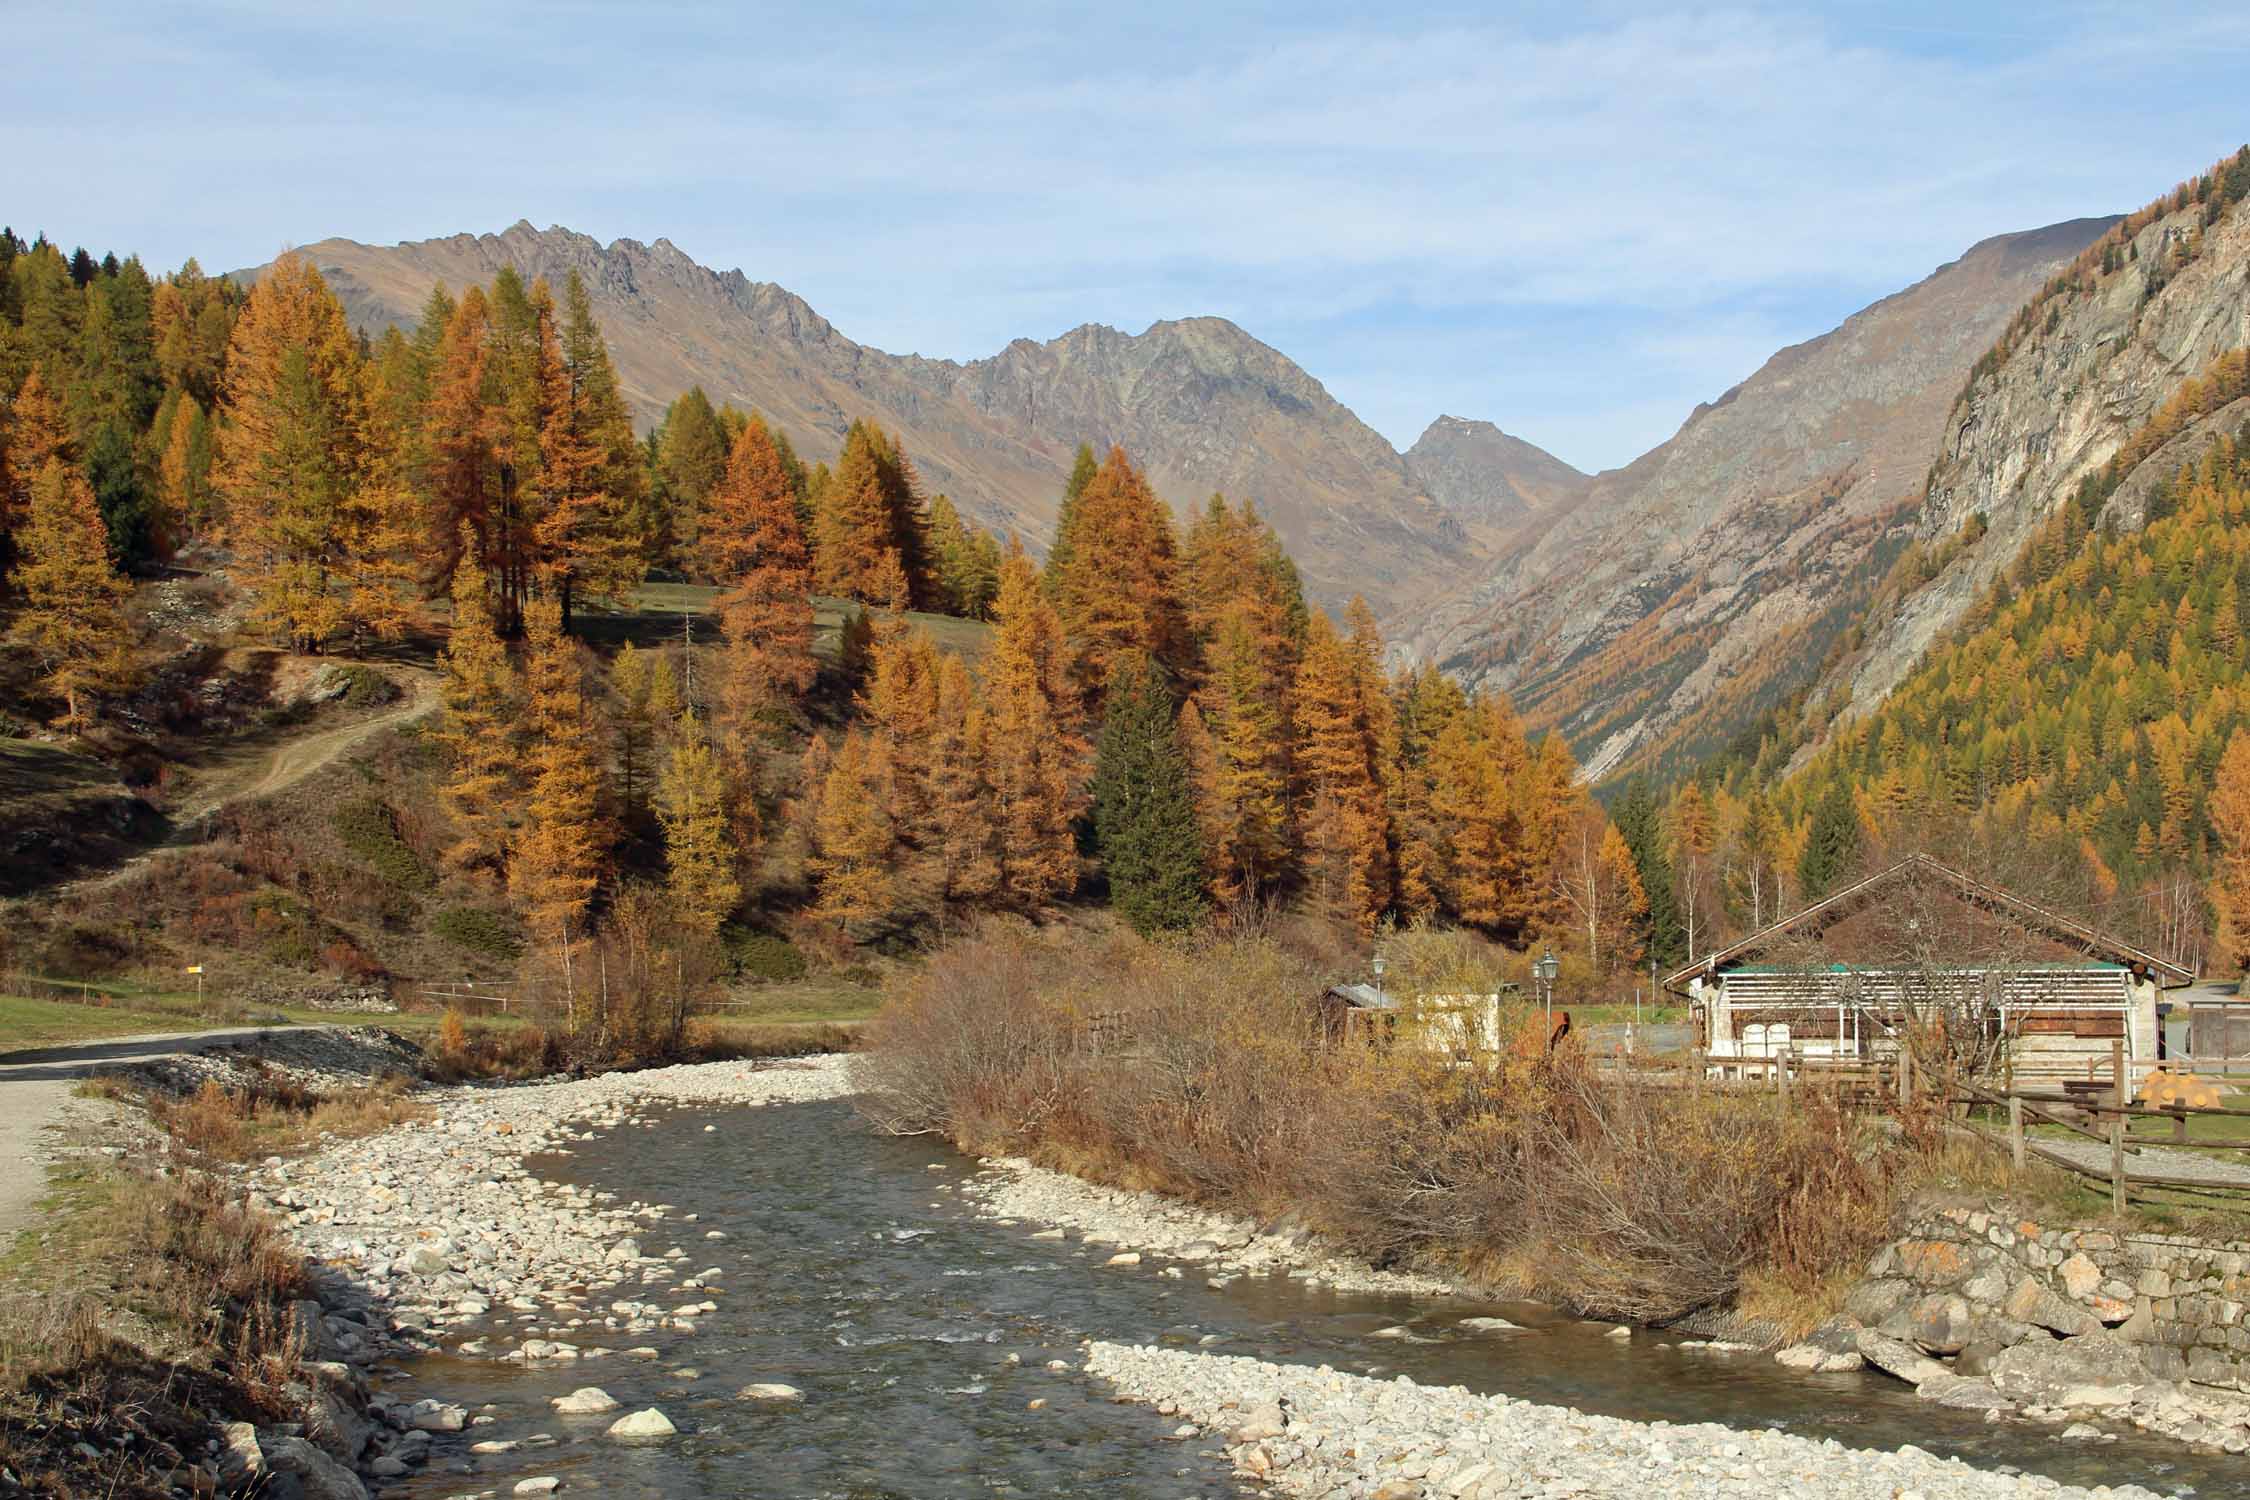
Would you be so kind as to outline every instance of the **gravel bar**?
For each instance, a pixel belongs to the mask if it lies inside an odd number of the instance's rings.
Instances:
[[[1240,1475],[1266,1482],[1276,1494],[1352,1500],[1559,1500],[1563,1497],[1804,1497],[1808,1500],[1940,1500],[2028,1496],[2158,1500],[2153,1492],[2128,1484],[2085,1489],[2039,1476],[1995,1473],[1937,1457],[1911,1445],[1892,1451],[1862,1450],[1773,1430],[1741,1431],[1713,1424],[1642,1423],[1443,1387],[1225,1356],[1098,1342],[1089,1345],[1086,1369],[1121,1393],[1191,1423],[1174,1435],[1214,1434],[1223,1442]]]

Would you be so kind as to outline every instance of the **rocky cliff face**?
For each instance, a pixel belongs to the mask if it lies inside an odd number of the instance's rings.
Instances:
[[[1019,533],[1034,550],[1044,547],[1077,445],[1122,443],[1178,508],[1199,507],[1214,490],[1257,503],[1291,548],[1316,599],[1332,607],[1363,591],[1380,612],[1472,576],[1488,559],[1487,527],[1432,500],[1402,457],[1291,360],[1216,317],[1159,322],[1137,336],[1090,324],[1043,343],[1021,339],[990,358],[967,363],[892,355],[852,342],[787,289],[702,267],[666,241],[600,243],[582,234],[520,222],[503,233],[378,246],[333,239],[304,247],[363,329],[411,323],[434,282],[458,288],[488,281],[503,265],[557,282],[573,269],[587,282],[628,394],[644,426],[693,383],[718,400],[765,412],[809,458],[833,454],[851,420],[865,416],[900,434],[930,493],[946,492],[983,524]],[[1532,449],[1518,460],[1527,475],[1554,461]]]
[[[1894,536],[1947,432],[1946,410],[1973,364],[2037,287],[2115,221],[2087,219],[1985,241],[1916,285],[1858,313],[1827,335],[1781,351],[1746,382],[1693,413],[1676,436],[1626,468],[1595,476],[1575,503],[1531,515],[1483,578],[1398,622],[1403,647],[1470,680],[1507,688],[1535,721],[1563,727],[1595,776],[1634,765],[1675,763],[1714,748],[1759,707],[1808,680],[1903,536]]]
[[[2112,269],[2087,268],[2083,284],[2045,299],[2031,333],[1989,372],[1979,374],[1952,404],[1915,529],[1926,542],[1952,537],[1979,514],[1989,527],[1982,539],[1885,619],[1869,621],[1867,649],[1837,676],[1850,701],[1846,717],[1869,710],[1902,681],[1937,637],[1952,626],[2085,476],[2100,470],[2187,380],[2198,375],[2221,353],[2250,344],[2250,211],[2239,205],[2208,227],[2198,205],[2154,218],[2130,236]],[[2202,452],[2211,432],[2240,426],[2240,411],[2226,411],[2201,422],[2146,459],[2112,497],[2105,515],[2113,524],[2138,527],[2150,483]]]

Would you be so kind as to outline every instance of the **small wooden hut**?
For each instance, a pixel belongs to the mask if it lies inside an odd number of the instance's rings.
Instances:
[[[2158,1060],[2158,991],[2192,982],[2193,972],[2020,896],[1916,853],[1666,977],[1664,987],[1688,1000],[1702,1049],[1714,1065],[1776,1057],[1871,1062],[1896,1056],[1904,1027],[1941,1021],[1959,1033],[1983,1035],[2016,1078],[2054,1083],[2107,1077],[2111,1058],[2121,1048],[2130,1086]]]

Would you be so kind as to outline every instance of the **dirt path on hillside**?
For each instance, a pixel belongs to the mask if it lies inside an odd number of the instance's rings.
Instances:
[[[191,794],[171,814],[172,832],[157,848],[128,860],[114,869],[54,887],[50,895],[86,894],[104,889],[156,860],[203,841],[211,817],[229,805],[273,795],[299,783],[375,735],[426,716],[441,706],[439,675],[420,667],[390,666],[384,672],[404,693],[404,702],[355,722],[295,738],[232,764],[216,767],[198,780]]]
[[[47,1166],[54,1143],[46,1128],[60,1123],[79,1082],[98,1069],[259,1039],[290,1028],[258,1027],[188,1033],[154,1034],[79,1043],[0,1055],[0,1250],[19,1232],[36,1224],[47,1185]]]

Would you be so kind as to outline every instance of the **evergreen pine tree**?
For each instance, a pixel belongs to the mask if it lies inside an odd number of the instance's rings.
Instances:
[[[1104,721],[1098,738],[1092,796],[1097,841],[1114,904],[1132,927],[1142,934],[1195,927],[1207,913],[1203,848],[1186,759],[1178,740],[1174,704],[1159,672],[1144,655],[1121,656],[1110,680]]]
[[[1652,791],[1644,778],[1636,778],[1629,784],[1616,809],[1615,824],[1630,851],[1646,903],[1644,952],[1666,966],[1678,962],[1684,953],[1684,940],[1676,901],[1674,876],[1665,852],[1665,837]]]
[[[1069,571],[1075,555],[1079,500],[1100,466],[1091,444],[1082,442],[1076,453],[1071,473],[1068,477],[1059,509],[1054,539],[1048,553],[1042,577],[1043,588],[1052,598],[1065,572]]]
[[[1842,779],[1831,780],[1814,806],[1806,841],[1798,866],[1799,896],[1808,903],[1828,895],[1842,880],[1856,873],[1860,848],[1861,825],[1850,788]]]

